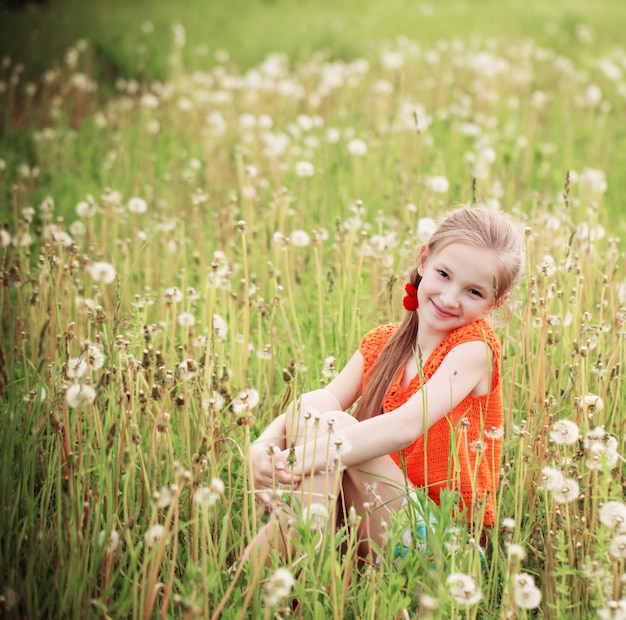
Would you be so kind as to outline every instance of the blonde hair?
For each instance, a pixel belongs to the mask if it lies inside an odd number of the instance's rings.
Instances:
[[[426,244],[427,257],[433,257],[451,243],[461,243],[490,250],[496,255],[498,264],[497,277],[494,283],[494,297],[497,306],[501,306],[505,300],[506,296],[518,282],[523,272],[524,260],[523,240],[512,220],[505,214],[497,210],[483,207],[470,207],[464,206],[451,211],[441,222]],[[409,310],[398,328],[383,348],[369,372],[366,386],[355,411],[355,416],[359,421],[381,414],[385,397],[400,369],[415,352],[418,328],[418,313]],[[417,289],[421,280],[417,266],[411,271],[409,280]]]

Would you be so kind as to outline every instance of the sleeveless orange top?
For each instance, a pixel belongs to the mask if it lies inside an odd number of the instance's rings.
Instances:
[[[503,421],[503,408],[500,387],[501,352],[499,339],[487,321],[481,319],[449,333],[429,356],[421,369],[404,390],[401,385],[404,369],[399,372],[383,403],[383,412],[391,411],[403,404],[433,375],[447,354],[457,345],[471,341],[481,341],[491,348],[493,369],[491,389],[488,394],[476,397],[468,396],[406,449],[390,455],[397,465],[406,471],[407,478],[417,487],[427,488],[429,496],[438,504],[441,489],[457,489],[460,494],[460,506],[467,509],[467,520],[471,522],[484,513],[483,522],[489,527],[495,522],[495,496],[498,485],[502,451]],[[362,391],[366,384],[372,367],[380,352],[400,324],[382,325],[369,332],[360,343],[359,349],[364,359]]]

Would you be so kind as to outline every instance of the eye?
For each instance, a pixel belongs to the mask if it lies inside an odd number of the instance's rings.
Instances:
[[[476,296],[477,297],[482,298],[483,296],[481,292],[475,289],[470,289],[469,291],[472,296]]]
[[[437,273],[443,278],[448,278],[448,274],[443,270],[437,270]]]

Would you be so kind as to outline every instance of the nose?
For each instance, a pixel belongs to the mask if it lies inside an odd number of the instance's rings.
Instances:
[[[451,288],[448,288],[440,294],[440,298],[442,303],[444,304],[446,308],[457,308],[459,305],[459,301],[457,292]]]

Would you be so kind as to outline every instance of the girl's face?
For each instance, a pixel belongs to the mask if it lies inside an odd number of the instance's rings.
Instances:
[[[494,285],[498,280],[496,253],[490,250],[463,243],[451,243],[432,256],[427,247],[422,248],[418,261],[418,271],[422,278],[418,288],[419,312],[420,324],[424,323],[433,330],[447,332],[470,323],[488,314],[496,305]]]

